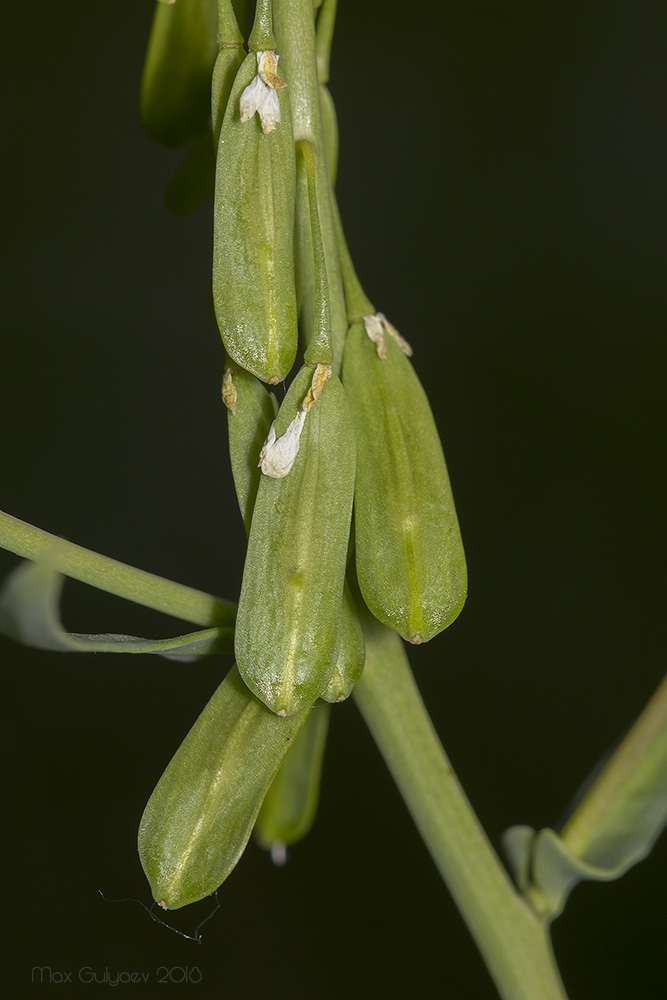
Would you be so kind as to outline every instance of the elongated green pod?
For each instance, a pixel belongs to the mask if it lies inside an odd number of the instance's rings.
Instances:
[[[209,121],[211,76],[218,51],[217,40],[217,0],[181,0],[173,5],[157,4],[148,45],[141,86],[140,101],[140,116],[143,128],[152,139],[166,146],[180,146],[196,138],[198,134],[207,130]]]
[[[217,40],[219,49],[213,70],[211,86],[211,115],[214,147],[217,151],[220,129],[226,106],[236,75],[245,57],[243,38],[239,28],[231,0],[217,0],[218,14],[218,27]]]
[[[287,88],[272,87],[263,82],[276,76],[269,70],[257,71],[262,59],[271,61],[272,53],[249,53],[237,74],[221,127],[216,172],[213,267],[213,296],[216,316],[225,347],[235,362],[264,382],[275,384],[285,379],[295,360],[298,339],[293,257],[295,178],[295,156]],[[243,99],[243,118],[239,107]]]
[[[232,871],[245,848],[265,794],[310,711],[308,703],[287,719],[279,718],[254,697],[233,668],[211,698],[171,761],[154,790],[141,819],[138,837],[140,859],[155,899],[164,908],[175,909],[196,901],[213,892]]]
[[[333,703],[346,700],[350,695],[363,670],[365,655],[365,646],[362,626],[350,588],[346,580],[344,587],[341,620],[340,642],[335,667],[327,685],[321,696],[323,700]]]
[[[322,766],[330,712],[329,705],[318,704],[314,708],[293,743],[265,797],[256,822],[254,834],[261,847],[271,850],[274,860],[279,863],[285,847],[295,843],[304,837],[310,828],[316,813],[319,796]]]
[[[226,108],[236,76],[246,56],[243,46],[226,46],[220,47],[213,69],[211,85],[211,113],[214,153],[218,146],[220,131]]]
[[[393,329],[381,316],[366,317],[369,333],[363,322],[354,324],[349,331],[344,354],[343,379],[354,420],[359,458],[355,491],[355,532],[357,577],[362,595],[372,614],[412,643],[427,641],[448,626],[459,615],[466,598],[467,576],[464,552],[442,448],[427,397]]]
[[[322,84],[319,89],[325,157],[329,182],[332,188],[335,187],[337,175],[339,146],[337,116],[333,99],[328,87]]]
[[[315,267],[311,221],[309,208],[308,182],[304,158],[298,157],[296,167],[295,228],[294,248],[295,282],[300,327],[305,333],[305,343],[314,327],[315,308]]]
[[[253,510],[261,476],[261,472],[258,461],[261,449],[276,413],[274,407],[274,398],[254,376],[242,370],[232,362],[226,369],[223,385],[223,399],[228,409],[228,429],[231,467],[238,500],[247,534],[249,533]]]
[[[236,625],[235,649],[239,671],[252,691],[274,712],[290,714],[316,698],[325,689],[335,664],[338,650],[341,607],[354,485],[355,457],[354,430],[346,396],[339,379],[325,366],[304,366],[291,385],[262,452],[262,475],[254,508]]]

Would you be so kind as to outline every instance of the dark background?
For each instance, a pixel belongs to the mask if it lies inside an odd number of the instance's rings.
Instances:
[[[366,292],[410,341],[443,437],[469,559],[470,597],[461,619],[443,636],[411,654],[420,687],[457,772],[495,846],[509,824],[554,825],[587,772],[637,714],[664,673],[665,511],[666,14],[663,0],[453,0],[420,4],[342,1],[330,82],[341,125],[340,204]],[[163,210],[161,196],[180,155],[151,145],[137,126],[137,92],[153,4],[148,0],[22,4],[6,8],[1,45],[3,244],[0,379],[0,506],[15,515],[96,550],[226,597],[238,594],[245,543],[228,467],[225,414],[219,398],[224,354],[208,311],[211,235],[209,208],[184,221]],[[187,991],[233,998],[420,996],[493,999],[496,993],[352,703],[334,710],[317,825],[280,871],[253,844],[220,893],[221,907],[199,948],[154,925],[136,903],[107,904],[98,896],[150,898],[134,848],[137,822],[156,779],[217,684],[224,662],[185,667],[155,658],[58,656],[3,643],[3,908],[7,986],[17,996],[56,988],[31,986],[31,968],[148,973],[156,991],[158,966],[200,968],[204,980]],[[665,1000],[666,842],[617,884],[579,886],[554,928],[555,948],[571,1000]],[[68,582],[64,602],[65,623],[77,632],[114,630],[147,635],[177,633],[182,625]],[[207,902],[173,916],[188,931],[210,910]],[[17,561],[0,552],[2,574]]]

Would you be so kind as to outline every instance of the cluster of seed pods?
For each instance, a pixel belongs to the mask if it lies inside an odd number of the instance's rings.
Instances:
[[[258,0],[247,55],[230,0],[178,0],[173,5],[158,4],[142,89],[142,117],[149,133],[164,142],[193,140],[188,176],[194,189],[207,190],[206,172],[215,169],[213,303],[226,354],[222,397],[227,407],[231,466],[248,542],[235,634],[236,664],[211,699],[157,785],[141,821],[138,849],[156,901],[168,909],[182,906],[214,891],[234,867],[255,825],[260,843],[272,847],[301,837],[313,816],[328,704],[346,700],[363,670],[364,650],[361,616],[369,613],[414,645],[427,641],[451,624],[464,604],[467,584],[465,560],[444,457],[428,401],[411,364],[409,346],[361,292],[342,237],[333,190],[337,153],[336,115],[326,83],[335,0]],[[202,78],[212,82],[212,102],[205,115],[201,107]],[[280,405],[268,387],[290,382]],[[215,157],[202,157],[196,150],[205,139]]]

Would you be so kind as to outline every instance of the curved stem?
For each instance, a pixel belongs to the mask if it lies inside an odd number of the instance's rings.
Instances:
[[[567,1000],[553,957],[547,929],[517,892],[489,842],[454,773],[435,732],[414,682],[400,637],[377,622],[364,621],[367,657],[363,675],[354,690],[354,698],[393,776],[423,838],[479,948],[502,1000]]]
[[[0,547],[35,562],[48,552],[53,568],[67,576],[107,592],[183,620],[206,626],[219,625],[233,625],[236,614],[235,604],[133,567],[74,544],[0,511]]]

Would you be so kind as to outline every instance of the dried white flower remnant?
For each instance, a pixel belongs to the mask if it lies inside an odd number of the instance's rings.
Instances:
[[[276,438],[274,423],[272,423],[266,440],[261,450],[259,458],[259,465],[264,474],[273,478],[283,478],[291,471],[299,449],[300,438],[307,413],[301,408],[284,433],[280,438]]]
[[[377,313],[378,317],[385,329],[396,341],[401,350],[407,357],[411,357],[413,353],[413,350],[411,346],[400,334],[396,329],[386,318],[382,313]]]
[[[276,438],[275,421],[271,424],[268,435],[261,450],[258,463],[263,474],[273,478],[283,478],[291,471],[299,450],[300,440],[307,414],[318,398],[325,383],[331,375],[331,365],[317,365],[312,378],[311,385],[296,415],[280,438]]]
[[[364,315],[363,320],[367,334],[376,346],[378,356],[382,359],[386,358],[387,354],[385,339],[385,333],[392,336],[401,350],[407,357],[411,357],[413,352],[409,343],[400,335],[396,329],[386,318],[382,313]]]
[[[257,75],[243,92],[240,98],[239,106],[241,122],[245,123],[250,121],[257,112],[259,114],[261,127],[264,133],[268,134],[274,131],[281,118],[279,98],[276,91],[286,85],[277,72],[277,68],[279,57],[272,49],[256,53],[258,68]]]
[[[310,389],[303,400],[302,409],[307,412],[318,398],[326,381],[330,378],[332,370],[331,365],[319,364],[315,367]]]
[[[376,346],[378,356],[383,359],[386,358],[386,347],[384,339],[384,331],[379,316],[372,314],[362,317],[367,334],[371,340]]]

